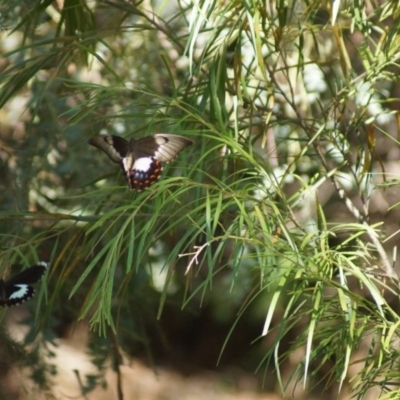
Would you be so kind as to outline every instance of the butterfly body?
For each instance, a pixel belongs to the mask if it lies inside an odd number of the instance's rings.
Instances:
[[[132,138],[128,141],[116,135],[101,135],[94,137],[89,140],[90,144],[104,151],[113,162],[120,164],[124,172],[130,188],[134,190],[140,191],[148,187],[152,184],[161,176],[163,169],[162,163],[167,163],[175,159],[182,150],[193,143],[193,141],[182,136],[170,134],[155,134],[144,138],[136,140]]]
[[[42,261],[35,265],[13,276],[9,280],[0,279],[0,307],[8,307],[20,304],[34,296],[35,292],[34,288],[30,285],[38,282],[47,270],[49,263]]]

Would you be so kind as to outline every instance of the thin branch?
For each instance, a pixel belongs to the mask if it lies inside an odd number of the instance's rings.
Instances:
[[[204,249],[205,247],[209,246],[210,243],[208,242],[201,246],[194,246],[195,252],[180,254],[177,256],[180,258],[186,256],[192,256],[192,257],[186,269],[185,274],[185,275],[190,271],[191,267],[193,264],[194,262],[197,266],[199,263],[198,258],[200,254]]]
[[[118,400],[123,400],[124,396],[122,386],[122,376],[121,372],[120,365],[122,362],[122,357],[120,352],[118,343],[118,339],[115,333],[111,330],[110,329],[111,338],[112,336],[113,345],[114,363],[114,367],[116,372],[117,382],[117,386]]]
[[[267,64],[268,71],[272,80],[276,87],[280,89],[280,93],[290,105],[296,114],[300,125],[309,138],[311,143],[318,155],[324,168],[326,171],[333,185],[339,196],[343,201],[349,211],[365,228],[367,233],[378,252],[385,269],[387,276],[399,282],[399,278],[396,273],[385,251],[374,230],[368,225],[368,214],[363,215],[348,197],[342,187],[341,187],[334,174],[329,174],[330,169],[320,146],[315,140],[311,140],[310,127],[315,133],[315,129],[303,123],[305,119],[301,112],[294,101],[294,94],[291,86],[289,84],[290,92],[290,97],[285,90],[282,90],[278,81],[275,77],[274,70]],[[282,57],[282,62],[286,65],[284,57]]]

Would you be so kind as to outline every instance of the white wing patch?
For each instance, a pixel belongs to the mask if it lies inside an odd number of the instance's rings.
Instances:
[[[40,262],[36,263],[36,265],[45,267],[47,269],[49,267],[50,263],[48,262],[42,261],[38,261]]]
[[[154,161],[153,160],[151,157],[141,157],[134,162],[132,169],[135,170],[139,171],[148,172],[151,168]]]
[[[128,156],[123,158],[122,161],[123,168],[125,172],[129,172],[133,167],[135,163],[133,157]]]
[[[20,299],[22,299],[29,294],[30,290],[31,289],[29,285],[25,284],[16,284],[12,286],[14,287],[18,287],[19,289],[15,291],[9,296],[9,300]]]

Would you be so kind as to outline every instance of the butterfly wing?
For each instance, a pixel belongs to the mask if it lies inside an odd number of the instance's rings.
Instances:
[[[142,157],[137,159],[136,159],[132,165],[128,159],[124,159],[127,163],[123,163],[126,176],[130,189],[133,190],[141,191],[153,184],[161,176],[163,169],[161,162],[157,160],[153,157]]]
[[[106,153],[111,160],[116,163],[121,163],[122,159],[126,157],[129,151],[130,146],[128,141],[118,136],[112,135],[99,135],[89,139],[89,143],[93,146],[98,148]]]
[[[33,284],[38,282],[44,274],[49,266],[49,262],[41,261],[36,264],[11,277],[11,278],[6,281],[6,284],[10,285],[17,284]]]
[[[176,158],[181,151],[193,143],[193,141],[185,137],[172,134],[156,134],[140,139],[134,142],[133,147],[134,154],[136,159],[147,156],[153,157],[161,162],[167,163]]]
[[[30,285],[38,282],[47,270],[49,263],[42,261],[35,265],[15,275],[6,281],[0,279],[0,307],[5,306],[14,306],[20,304],[33,296],[35,292],[33,288]]]
[[[27,284],[16,284],[11,286],[4,282],[4,286],[0,288],[1,293],[0,300],[0,307],[9,307],[18,305],[24,302],[34,296],[35,292],[34,288]]]
[[[111,135],[101,135],[94,137],[89,140],[90,144],[104,151],[113,162],[120,164],[126,176],[130,188],[133,190],[141,191],[155,182],[161,175],[163,168],[161,163],[171,161],[185,148],[193,143],[193,141],[182,136],[170,134],[156,134],[137,140],[132,138],[129,142],[119,136]]]
[[[193,143],[193,141],[182,136],[170,134],[156,134],[137,140],[131,139],[130,146],[130,151],[131,157],[124,159],[123,163],[128,182],[131,189],[140,191],[151,185],[161,176],[163,169],[161,162],[169,162],[176,158],[180,151]]]

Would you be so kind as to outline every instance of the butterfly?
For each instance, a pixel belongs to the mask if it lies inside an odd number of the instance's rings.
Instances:
[[[162,163],[167,163],[175,159],[182,150],[194,142],[186,137],[172,134],[155,134],[150,136],[136,140],[132,137],[129,141],[115,135],[99,135],[90,139],[88,143],[104,151],[112,161],[121,165],[131,190],[141,191],[151,185],[161,176],[163,169]]]
[[[38,282],[47,270],[49,266],[48,262],[41,261],[31,267],[13,276],[7,280],[0,279],[0,307],[8,307],[18,305],[34,296],[35,291],[31,285]]]

